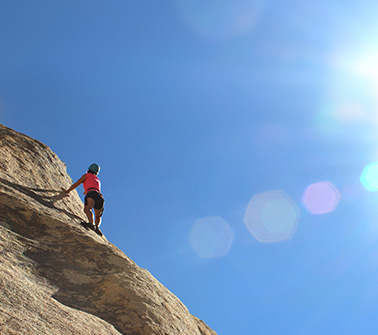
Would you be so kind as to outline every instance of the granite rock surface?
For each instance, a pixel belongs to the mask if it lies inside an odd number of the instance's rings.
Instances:
[[[104,237],[82,227],[79,222],[85,219],[82,202],[75,190],[69,196],[59,199],[61,187],[68,188],[73,182],[66,172],[66,166],[49,147],[38,141],[0,124],[0,324],[1,334],[76,334],[179,335],[217,335],[205,323],[192,315],[179,299],[160,283],[146,270],[141,268]]]

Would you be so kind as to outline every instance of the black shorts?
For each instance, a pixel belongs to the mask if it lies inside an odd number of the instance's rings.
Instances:
[[[101,210],[100,216],[101,216],[104,210],[104,199],[101,193],[99,193],[96,191],[89,191],[85,197],[85,205],[87,205],[87,198],[90,198],[94,200],[95,202],[94,208],[98,210]]]

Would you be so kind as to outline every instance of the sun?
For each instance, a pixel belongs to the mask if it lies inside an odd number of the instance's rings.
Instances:
[[[343,52],[334,58],[334,65],[342,71],[352,76],[357,77],[362,80],[367,80],[371,84],[373,84],[378,87],[378,48],[374,48],[359,49],[351,53],[345,53]],[[344,56],[347,54],[349,56]]]

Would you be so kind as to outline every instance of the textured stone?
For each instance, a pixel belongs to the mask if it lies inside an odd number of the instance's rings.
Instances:
[[[66,166],[48,147],[38,141],[0,125],[0,324],[1,334],[116,334],[145,335],[151,334],[172,335],[216,335],[203,321],[191,315],[178,298],[162,285],[146,270],[139,267],[128,257],[103,237],[78,225],[85,217],[82,210],[83,205],[75,190],[67,197],[57,200],[61,187],[69,187],[72,181],[66,172]]]

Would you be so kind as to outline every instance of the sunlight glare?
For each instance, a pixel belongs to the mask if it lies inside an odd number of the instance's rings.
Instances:
[[[378,85],[378,47],[372,46],[370,42],[365,44],[351,50],[349,49],[339,49],[333,56],[331,61],[331,65],[338,71],[342,74],[351,76],[358,80],[368,81],[369,84]]]
[[[321,182],[314,183],[308,186],[305,191],[302,198],[302,203],[306,209],[310,214],[317,215],[329,213],[335,210],[338,205],[341,196],[339,191],[330,181],[325,181]]]
[[[250,202],[245,213],[244,222],[247,228],[258,241],[263,242],[277,242],[291,238],[296,230],[300,215],[299,209],[290,197],[284,191],[271,191],[255,195]]]
[[[207,217],[196,220],[191,229],[189,237],[189,242],[192,248],[197,254],[199,257],[207,259],[225,256],[230,250],[232,243],[234,234],[228,223],[218,216],[214,216],[210,217]]]
[[[339,49],[330,62],[331,67],[328,91],[328,95],[322,106],[321,105],[315,116],[315,124],[323,134],[332,138],[343,136],[367,143],[371,143],[378,140],[378,97],[378,47],[362,47],[351,50]]]
[[[353,73],[359,76],[364,77],[376,84],[378,83],[378,50],[370,50],[358,56],[345,65],[346,68]]]

